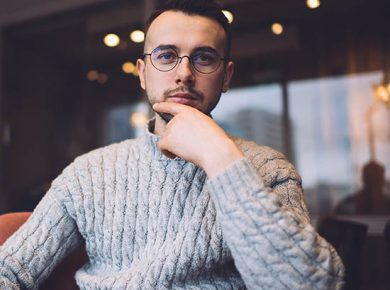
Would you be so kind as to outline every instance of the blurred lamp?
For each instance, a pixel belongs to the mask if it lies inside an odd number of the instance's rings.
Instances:
[[[384,81],[380,84],[374,85],[373,88],[373,93],[375,101],[379,103],[383,103],[386,107],[390,109],[390,83]]]
[[[276,22],[277,23],[273,23],[271,27],[272,32],[277,35],[278,35],[282,34],[284,29],[282,25],[281,24]]]
[[[104,38],[104,44],[109,47],[114,47],[119,45],[120,41],[120,39],[118,35],[111,33],[109,34],[107,34]]]
[[[234,19],[233,15],[230,11],[226,10],[222,10],[222,12],[228,20],[229,23],[232,23]]]
[[[135,30],[130,33],[130,38],[133,42],[138,43],[142,43],[144,40],[144,32],[140,30]]]
[[[307,7],[311,9],[315,9],[319,7],[321,3],[320,4],[320,0],[307,0],[306,3]]]
[[[123,72],[127,74],[133,74],[136,69],[135,65],[131,62],[125,62],[124,64],[123,62],[122,68]]]
[[[147,114],[146,114],[142,112],[136,112],[132,113],[129,119],[129,121],[130,125],[136,128],[143,127],[148,122],[148,118]]]
[[[100,73],[98,77],[97,82],[101,84],[105,84],[108,80],[108,75],[104,73]]]
[[[87,73],[87,79],[91,81],[93,81],[97,80],[99,75],[97,71],[95,70],[89,70]]]

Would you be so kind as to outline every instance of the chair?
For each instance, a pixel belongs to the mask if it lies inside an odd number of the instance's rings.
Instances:
[[[367,234],[368,226],[360,223],[329,217],[324,220],[320,225],[318,229],[319,234],[323,237],[330,243],[331,243],[338,253],[344,264],[346,269],[345,282],[345,290],[355,290],[359,289],[359,275],[360,259]]]
[[[390,221],[388,221],[385,226],[384,230],[384,234],[385,240],[390,251]]]
[[[45,282],[41,285],[39,289],[48,290],[68,290],[79,289],[74,278],[75,272],[88,261],[88,258],[84,246],[81,246],[70,254],[68,257],[57,266]],[[16,213],[11,213],[0,215],[0,245],[4,243],[6,239],[16,231],[28,218],[32,214],[29,212],[20,212]]]
[[[387,271],[385,275],[386,275],[386,284],[388,287],[389,290],[390,288],[390,221],[388,221],[385,226],[384,231],[383,233],[386,245],[386,255],[385,259],[386,263],[385,268]]]

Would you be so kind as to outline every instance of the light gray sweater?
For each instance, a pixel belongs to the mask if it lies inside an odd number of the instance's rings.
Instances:
[[[234,139],[246,156],[212,180],[208,180],[204,171],[190,163],[178,158],[171,160],[162,155],[156,146],[159,137],[148,133],[141,138],[126,141],[95,150],[76,159],[54,182],[27,222],[0,248],[0,289],[37,288],[59,262],[73,249],[85,241],[89,260],[76,274],[76,280],[81,289],[302,289],[339,289],[342,285],[344,269],[342,263],[333,248],[319,236],[310,224],[303,196],[300,177],[280,153],[241,139]]]

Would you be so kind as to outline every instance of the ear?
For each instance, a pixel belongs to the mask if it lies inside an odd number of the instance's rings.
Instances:
[[[225,92],[227,92],[230,87],[230,82],[234,72],[234,63],[233,61],[229,61],[226,65],[225,67],[223,85],[222,91]]]
[[[145,84],[145,64],[144,60],[141,59],[137,59],[136,65],[137,69],[139,75],[140,85],[141,86],[144,91],[146,87]]]

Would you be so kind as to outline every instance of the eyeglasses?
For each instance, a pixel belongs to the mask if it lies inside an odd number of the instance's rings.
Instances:
[[[226,59],[219,56],[218,52],[210,48],[202,49],[198,50],[194,52],[189,56],[182,56],[180,57],[175,49],[170,47],[157,47],[150,53],[143,55],[143,58],[150,55],[151,64],[158,70],[163,72],[167,72],[174,69],[177,65],[180,62],[186,57],[188,58],[192,67],[197,71],[204,74],[210,74],[218,69],[222,61],[226,61]]]

